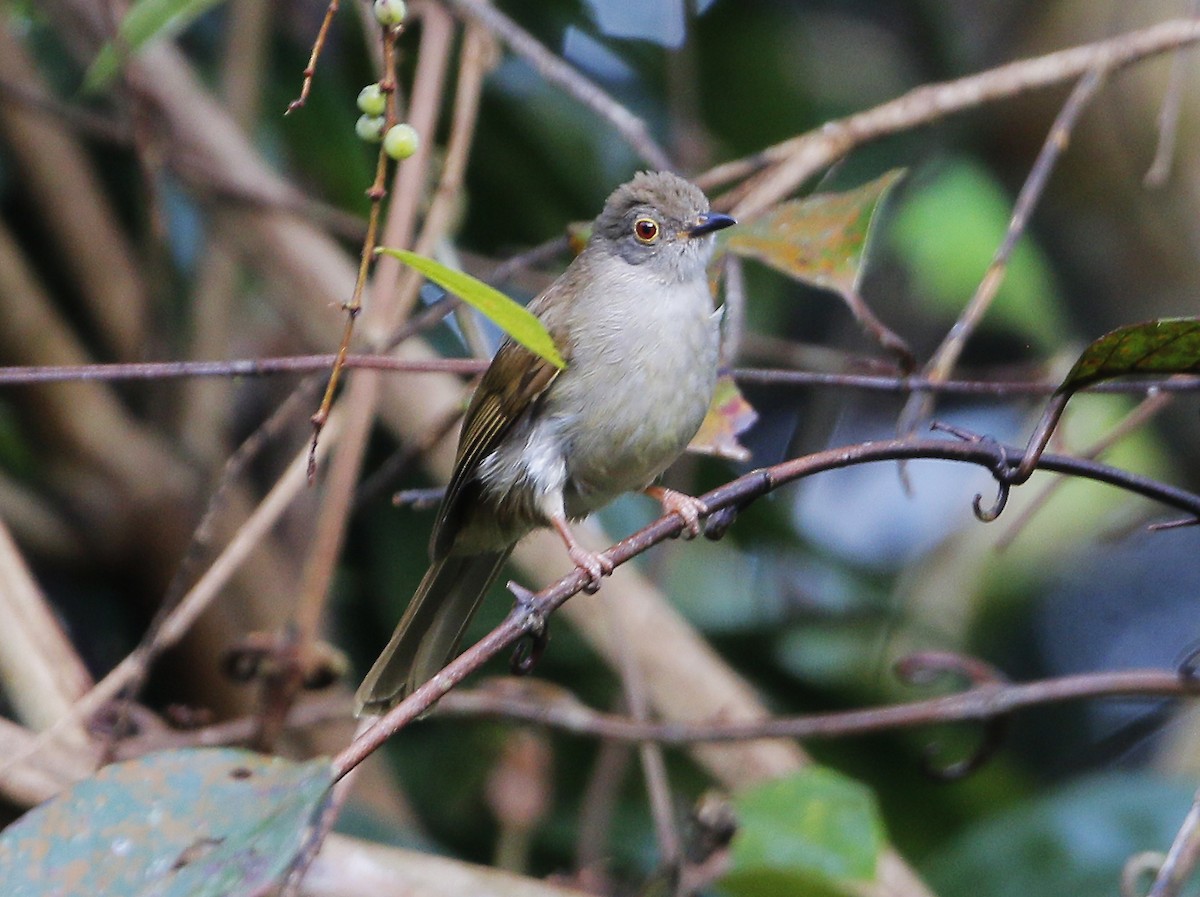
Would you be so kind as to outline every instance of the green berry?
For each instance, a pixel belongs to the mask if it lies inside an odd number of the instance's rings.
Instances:
[[[391,127],[383,138],[383,149],[393,159],[399,161],[410,157],[417,151],[420,141],[419,133],[410,124],[400,123]]]
[[[406,16],[406,5],[404,0],[375,0],[373,9],[376,20],[385,27],[394,27],[402,24]]]
[[[355,127],[357,136],[363,141],[377,143],[382,139],[385,120],[384,116],[374,116],[363,114],[357,121]]]
[[[380,87],[379,83],[372,83],[363,88],[357,98],[357,106],[362,113],[369,116],[381,116],[385,113],[387,99]]]

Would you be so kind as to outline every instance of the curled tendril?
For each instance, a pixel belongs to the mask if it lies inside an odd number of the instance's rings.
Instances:
[[[526,613],[526,632],[516,644],[512,653],[509,665],[511,673],[518,676],[527,675],[533,671],[543,655],[549,639],[549,630],[547,617],[533,604],[534,593],[514,582],[509,581],[508,588],[515,598],[516,606]]]
[[[938,781],[949,782],[961,780],[986,764],[995,754],[1004,742],[1008,729],[1009,718],[1001,716],[985,721],[982,725],[981,737],[973,752],[966,757],[947,763],[939,762],[939,756],[942,752],[942,746],[936,742],[927,745],[922,754],[921,771],[926,775]]]
[[[994,522],[1006,507],[1015,479],[1014,472],[1015,468],[1004,445],[990,436],[977,434],[940,421],[934,421],[931,425],[931,429],[947,433],[962,441],[986,446],[994,451],[994,460],[990,467],[990,471],[997,484],[997,495],[992,505],[984,509],[982,493],[977,493],[972,500],[972,508],[976,518],[982,522]]]
[[[1165,854],[1155,851],[1145,851],[1129,857],[1122,870],[1120,890],[1122,897],[1137,897],[1148,893],[1143,883],[1149,881],[1152,887],[1153,881],[1157,879],[1163,866],[1167,859]]]
[[[902,658],[895,666],[896,675],[907,684],[926,685],[950,677],[970,688],[1006,684],[1007,680],[996,668],[977,658],[946,652],[923,652]],[[948,763],[938,763],[943,746],[935,742],[927,746],[923,753],[921,764],[923,773],[942,781],[953,781],[963,778],[978,769],[991,758],[1002,744],[1007,733],[1008,716],[998,716],[982,722],[982,735],[974,751],[967,757]]]
[[[1003,511],[1006,506],[1011,490],[1011,484],[997,475],[997,495],[991,507],[984,509],[982,505],[983,495],[977,492],[972,501],[972,510],[978,520],[985,523],[995,521]]]

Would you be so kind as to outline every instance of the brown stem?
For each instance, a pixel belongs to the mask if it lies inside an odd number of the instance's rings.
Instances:
[[[309,60],[304,70],[301,91],[298,97],[289,103],[284,114],[287,115],[300,108],[305,104],[310,93],[317,64],[327,38],[328,32],[334,16],[339,8],[339,0],[330,0],[320,27],[312,48]]]
[[[924,373],[930,380],[939,381],[947,379],[964,348],[998,293],[1012,255],[1042,194],[1056,162],[1069,143],[1070,136],[1080,115],[1102,82],[1106,70],[1098,67],[1090,70],[1079,82],[1060,111],[1049,131],[1037,158],[1019,194],[1004,239],[996,251],[976,291],[925,366]],[[933,412],[933,396],[920,391],[910,397],[901,413],[897,430],[903,436],[911,433]]]

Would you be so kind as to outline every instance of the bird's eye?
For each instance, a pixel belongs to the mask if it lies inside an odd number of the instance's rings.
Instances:
[[[646,217],[641,217],[636,220],[633,226],[633,231],[636,238],[645,245],[654,242],[657,238],[659,234],[659,226],[657,222],[650,218]]]

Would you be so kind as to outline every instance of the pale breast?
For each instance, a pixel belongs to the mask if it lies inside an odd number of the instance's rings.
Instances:
[[[590,347],[576,351],[590,353],[585,361],[574,357],[572,367],[588,370],[582,381],[555,383],[555,407],[573,410],[565,496],[569,516],[580,516],[603,505],[621,493],[646,487],[680,455],[698,428],[709,406],[715,381],[719,338],[719,315],[713,315],[706,285],[664,291],[638,313],[634,322],[600,333]],[[586,388],[587,401],[577,401]],[[561,379],[568,380],[570,367]]]

